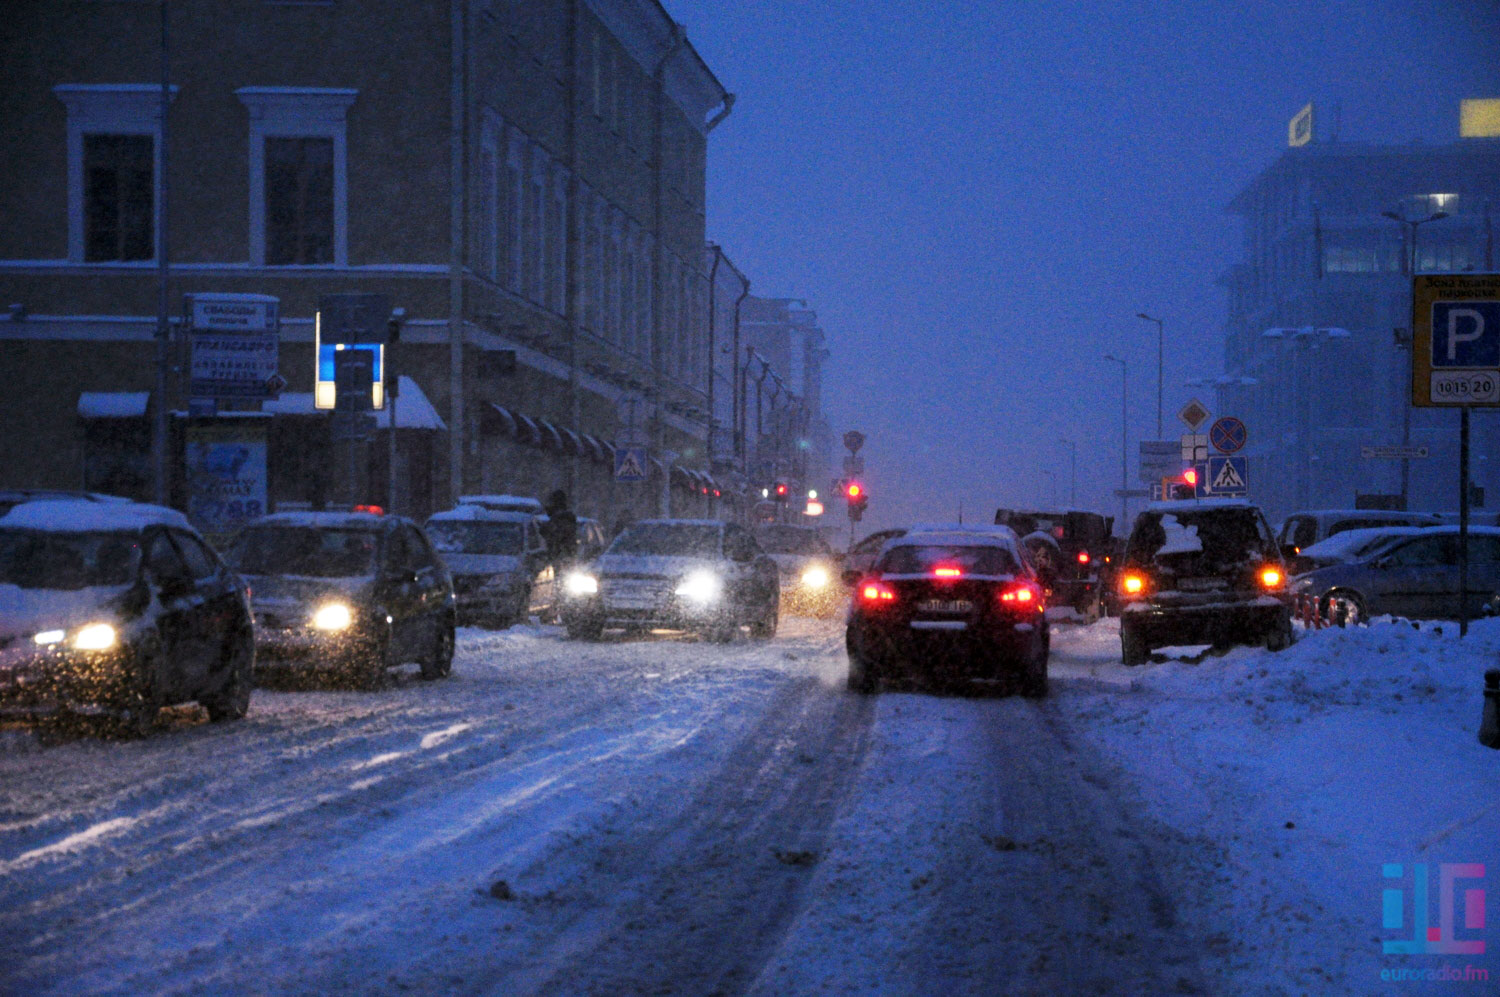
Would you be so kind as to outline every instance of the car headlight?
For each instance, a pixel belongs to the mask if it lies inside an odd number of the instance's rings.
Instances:
[[[830,581],[829,571],[821,566],[809,567],[803,574],[801,580],[804,587],[812,589],[821,589],[826,587]]]
[[[568,594],[572,596],[585,596],[597,594],[599,586],[597,578],[584,572],[572,572],[565,580],[565,587]]]
[[[96,623],[82,627],[74,636],[72,642],[74,647],[80,650],[105,650],[114,646],[117,641],[117,632],[112,625],[105,623]]]
[[[66,637],[66,631],[59,629],[37,632],[33,637],[34,643],[44,646],[51,646],[63,642]]]
[[[676,595],[701,603],[715,602],[720,596],[722,587],[721,579],[709,572],[702,571],[692,573],[684,578],[675,591]]]
[[[347,629],[353,623],[353,613],[347,604],[339,602],[325,604],[317,609],[312,617],[311,623],[314,628],[327,631],[335,631]]]

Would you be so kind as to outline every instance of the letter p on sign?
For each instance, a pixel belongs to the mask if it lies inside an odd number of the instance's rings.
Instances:
[[[1500,304],[1492,302],[1438,302],[1432,304],[1433,331],[1432,364],[1434,368],[1500,368]]]

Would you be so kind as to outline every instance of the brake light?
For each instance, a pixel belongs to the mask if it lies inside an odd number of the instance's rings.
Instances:
[[[369,504],[358,504],[353,506],[352,511],[356,513],[366,513],[376,515],[383,515],[384,511],[381,506]]]
[[[1284,577],[1280,569],[1273,567],[1265,567],[1260,572],[1259,577],[1261,584],[1268,589],[1274,589],[1280,587],[1284,581]]]
[[[933,570],[934,577],[939,578],[958,578],[962,577],[963,572],[961,568],[953,566],[936,566]]]
[[[1128,573],[1122,576],[1120,587],[1124,595],[1131,596],[1143,595],[1148,584],[1145,576],[1135,573]]]
[[[861,596],[862,602],[872,605],[878,605],[882,603],[893,602],[895,598],[895,593],[891,588],[882,583],[876,582],[866,582],[861,589]]]
[[[1090,554],[1086,551],[1079,551],[1077,555],[1077,560],[1079,564],[1089,564],[1091,560]]]
[[[1002,602],[1021,604],[1029,604],[1036,600],[1035,592],[1028,586],[1019,586],[1019,587],[1003,591],[1000,598]]]

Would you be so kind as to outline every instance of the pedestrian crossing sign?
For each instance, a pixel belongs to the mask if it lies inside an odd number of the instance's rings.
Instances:
[[[1248,493],[1248,458],[1241,456],[1211,456],[1208,460],[1206,480],[1208,485],[1204,492],[1206,497],[1242,497]]]
[[[623,482],[638,482],[645,481],[647,477],[647,447],[619,447],[615,453],[615,480]]]

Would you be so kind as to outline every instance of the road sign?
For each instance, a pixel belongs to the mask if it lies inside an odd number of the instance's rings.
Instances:
[[[1179,460],[1183,464],[1196,464],[1205,462],[1208,457],[1208,434],[1184,434],[1180,440]]]
[[[857,455],[852,454],[843,458],[842,468],[844,473],[849,476],[857,476],[864,473],[864,462],[863,458]]]
[[[1361,455],[1362,459],[1419,459],[1429,457],[1429,448],[1425,446],[1404,446],[1382,445],[1380,446],[1361,446]]]
[[[1248,458],[1244,456],[1227,456],[1218,455],[1207,457],[1206,474],[1200,476],[1200,481],[1206,482],[1203,491],[1204,497],[1242,497],[1248,493]]]
[[[378,293],[339,293],[320,295],[316,320],[318,337],[322,343],[383,343],[387,341],[392,312],[390,295]]]
[[[1195,398],[1190,401],[1178,414],[1182,422],[1188,426],[1191,431],[1195,433],[1207,420],[1211,414],[1203,404]]]
[[[1233,454],[1243,449],[1247,441],[1247,430],[1245,425],[1239,418],[1227,416],[1218,419],[1213,423],[1208,434],[1212,445],[1220,454]]]
[[[864,435],[858,431],[851,431],[845,433],[843,439],[845,447],[853,453],[857,453],[862,447],[866,439]]]
[[[628,446],[619,448],[615,451],[615,480],[623,482],[641,482],[647,480],[647,447]]]
[[[196,398],[225,398],[262,399],[275,396],[285,384],[277,373],[279,358],[279,298],[258,294],[205,293],[185,295],[185,308],[189,324],[190,360],[189,394]]]
[[[1412,308],[1412,405],[1419,407],[1469,406],[1500,407],[1500,274],[1420,274],[1413,277]]]
[[[1142,483],[1147,484],[1158,482],[1163,478],[1176,476],[1180,472],[1182,465],[1179,440],[1156,441],[1152,440],[1139,441],[1139,478]]]

